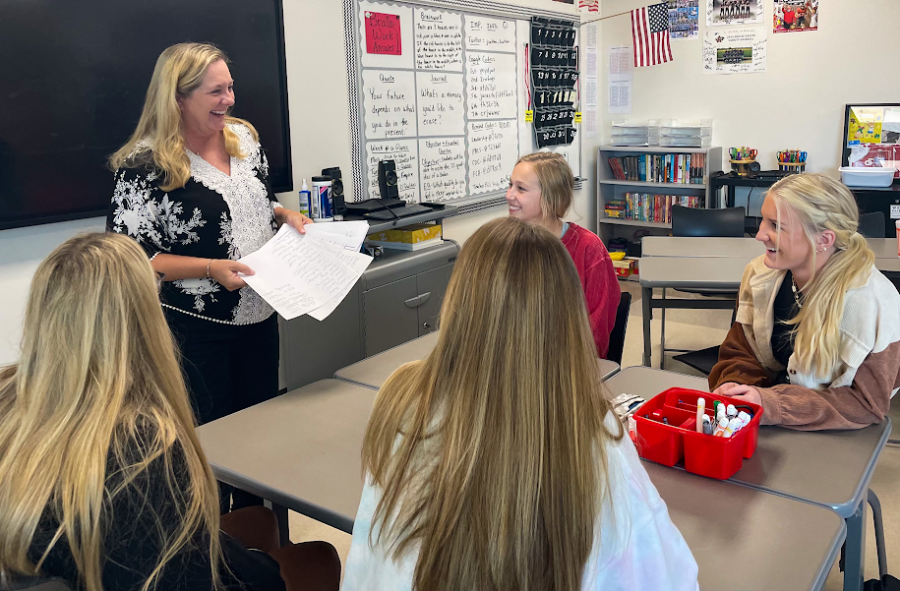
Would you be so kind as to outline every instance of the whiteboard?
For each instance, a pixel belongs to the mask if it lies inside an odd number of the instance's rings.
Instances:
[[[351,137],[354,148],[353,182],[356,201],[380,196],[376,170],[380,160],[393,159],[396,163],[400,198],[412,202],[445,202],[477,209],[503,198],[517,158],[535,150],[532,124],[524,122],[528,95],[526,76],[526,45],[530,39],[530,14],[572,21],[572,15],[492,3],[454,0],[378,2],[371,0],[344,0],[350,97]],[[572,144],[552,148],[565,156],[577,178],[581,172],[580,132]]]

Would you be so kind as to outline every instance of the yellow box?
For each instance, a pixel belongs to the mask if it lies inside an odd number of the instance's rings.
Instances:
[[[439,224],[414,224],[403,228],[374,233],[367,236],[368,240],[380,242],[397,242],[409,244],[415,244],[440,237],[442,232],[442,226]]]

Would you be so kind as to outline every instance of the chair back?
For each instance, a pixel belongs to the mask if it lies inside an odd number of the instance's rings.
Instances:
[[[864,213],[859,216],[859,222],[858,231],[864,238],[884,238],[893,236],[886,236],[884,212],[878,211],[876,212]]]
[[[74,591],[72,587],[64,580],[60,578],[54,577],[37,576],[31,577],[20,575],[15,575],[6,580],[0,580],[0,591]]]
[[[675,205],[672,209],[672,235],[678,237],[744,237],[744,231],[745,211],[744,207],[737,207],[714,209],[707,209],[691,208]]]
[[[607,359],[621,365],[629,314],[632,298],[632,294],[628,292],[622,292],[616,315],[615,323],[610,335],[609,348],[608,347]]]

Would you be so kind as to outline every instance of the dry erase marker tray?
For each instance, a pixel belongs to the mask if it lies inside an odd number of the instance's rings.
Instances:
[[[740,469],[744,458],[751,458],[756,449],[762,408],[752,403],[741,403],[753,411],[749,423],[729,437],[722,437],[696,432],[698,398],[703,397],[708,405],[704,413],[714,419],[714,400],[727,404],[735,404],[735,399],[700,391],[680,388],[670,388],[644,403],[633,415],[636,423],[635,443],[638,453],[642,458],[670,467],[683,460],[686,471],[716,479],[728,479]]]

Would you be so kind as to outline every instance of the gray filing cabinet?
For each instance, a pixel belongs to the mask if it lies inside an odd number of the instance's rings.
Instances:
[[[322,379],[331,378],[337,370],[435,330],[441,305],[459,249],[457,242],[446,240],[443,245],[416,251],[388,251],[372,263],[347,297],[331,315],[322,322],[303,316],[290,321],[281,320],[281,368],[286,389],[291,390]]]

